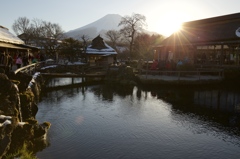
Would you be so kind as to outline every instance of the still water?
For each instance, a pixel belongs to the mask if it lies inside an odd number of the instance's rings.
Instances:
[[[240,104],[240,93],[236,91],[169,89],[146,89],[135,87],[129,88],[101,85],[91,86],[50,91],[45,93],[38,105],[39,109],[36,117],[39,122],[49,121],[52,124],[47,135],[49,144],[45,149],[37,153],[37,157],[41,159],[148,159],[239,159],[240,155],[240,136],[239,129],[233,126],[231,121],[236,117],[233,113],[238,111],[238,104]]]

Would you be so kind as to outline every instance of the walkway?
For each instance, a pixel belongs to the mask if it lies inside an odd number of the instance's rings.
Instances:
[[[209,83],[216,83],[220,82],[224,79],[223,72],[219,71],[160,71],[158,72],[148,72],[143,74],[137,75],[137,76],[141,83],[148,84],[159,84],[163,83],[176,84],[190,84]]]
[[[172,75],[138,75],[139,78],[145,80],[149,79],[150,80],[155,80],[172,81],[191,81],[208,80],[222,80],[223,78],[218,76],[204,75],[205,76],[201,75],[200,77],[195,75],[196,76],[182,76],[180,77]]]

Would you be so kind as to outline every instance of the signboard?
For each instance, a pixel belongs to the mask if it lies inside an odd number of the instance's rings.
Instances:
[[[236,31],[235,33],[237,37],[240,37],[240,26]]]

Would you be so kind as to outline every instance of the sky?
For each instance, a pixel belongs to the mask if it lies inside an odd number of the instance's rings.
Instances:
[[[118,14],[122,16],[130,16],[134,13],[145,15],[147,25],[146,30],[153,31],[163,35],[168,36],[179,28],[182,22],[185,22],[202,19],[231,14],[240,12],[240,0],[0,0],[1,7],[0,12],[0,25],[8,28],[10,32],[14,34],[12,27],[14,21],[21,17],[26,17],[31,20],[35,19],[39,19],[53,23],[59,24],[65,32],[82,27],[99,19],[108,14]]]

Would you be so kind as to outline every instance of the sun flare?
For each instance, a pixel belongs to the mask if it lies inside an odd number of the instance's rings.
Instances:
[[[175,12],[168,12],[164,14],[163,15],[158,17],[157,28],[156,30],[157,32],[166,36],[170,36],[171,34],[180,30],[183,22],[188,18],[183,14]]]

